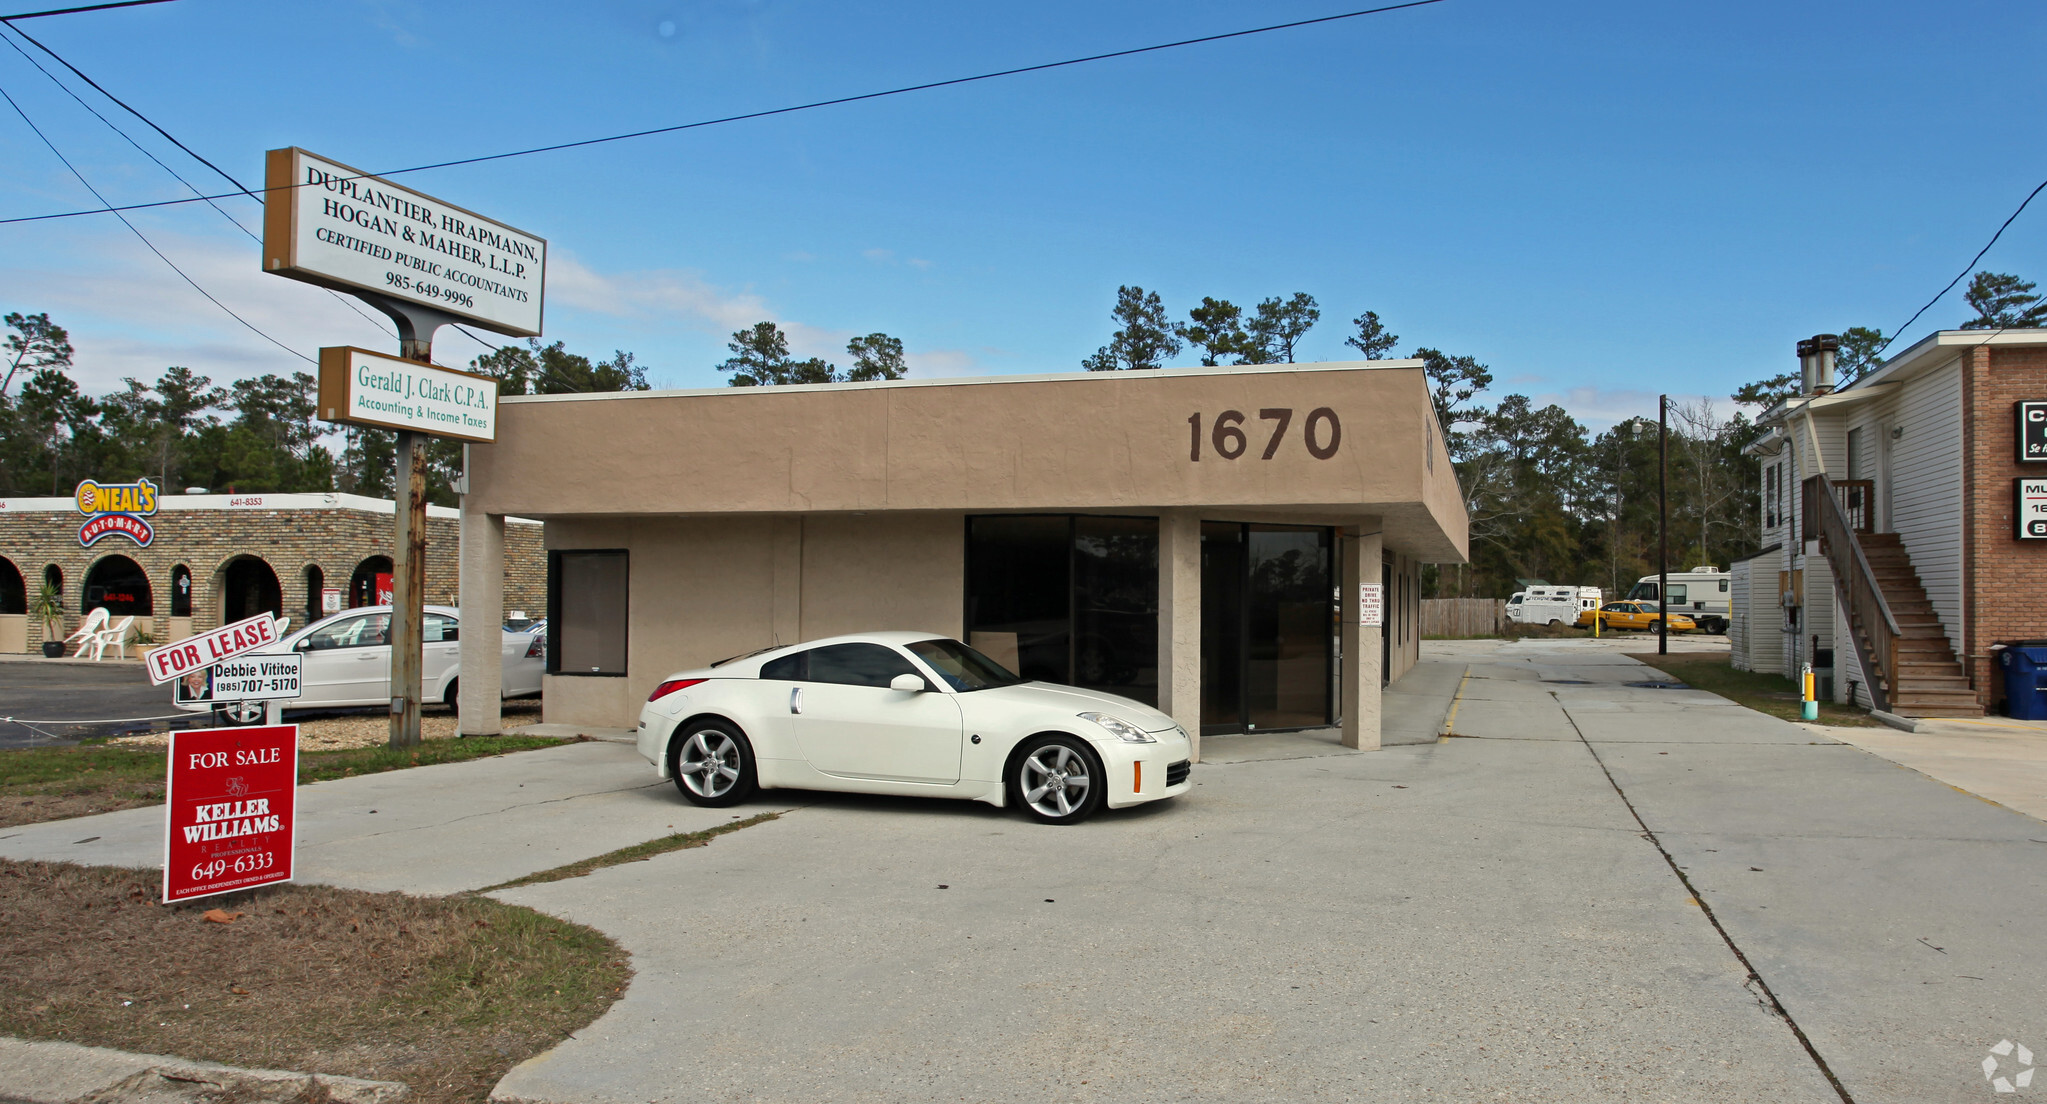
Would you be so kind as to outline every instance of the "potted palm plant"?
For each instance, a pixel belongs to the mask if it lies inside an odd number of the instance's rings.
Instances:
[[[43,631],[42,653],[47,658],[57,658],[63,655],[64,643],[61,637],[62,613],[61,595],[56,586],[48,582],[44,582],[28,603],[26,611],[34,622],[41,624]]]

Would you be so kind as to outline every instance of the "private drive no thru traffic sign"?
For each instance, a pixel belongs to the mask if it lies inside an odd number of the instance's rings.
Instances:
[[[274,643],[280,638],[277,625],[270,614],[266,612],[202,634],[152,649],[144,655],[145,667],[153,684],[160,685],[192,671]]]
[[[272,726],[171,732],[166,805],[166,841],[163,898],[164,904],[291,880],[295,856],[295,801],[298,726]]]

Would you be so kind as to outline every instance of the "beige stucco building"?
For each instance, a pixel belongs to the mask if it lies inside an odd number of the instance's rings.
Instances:
[[[1380,687],[1417,661],[1419,566],[1465,559],[1468,522],[1419,360],[613,394],[505,397],[495,444],[470,446],[464,492],[462,601],[466,618],[498,618],[504,517],[544,520],[550,572],[550,667],[544,699],[548,721],[631,727],[648,692],[666,674],[772,645],[855,631],[909,628],[963,638],[1026,676],[1105,689],[1157,705],[1195,734],[1343,725],[1346,743],[1377,747]],[[462,672],[464,693],[494,698],[494,664]],[[464,723],[488,732],[496,711],[465,708]]]

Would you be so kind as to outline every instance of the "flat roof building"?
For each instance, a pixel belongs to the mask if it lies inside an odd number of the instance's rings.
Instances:
[[[548,721],[629,728],[652,687],[667,674],[765,647],[851,632],[907,628],[961,638],[1029,677],[1107,690],[1156,705],[1197,735],[1341,725],[1348,745],[1378,747],[1379,688],[1417,661],[1420,564],[1465,560],[1468,520],[1419,360],[631,393],[504,397],[497,442],[469,446],[463,523],[464,619],[499,618],[503,519],[510,514],[544,521],[550,583]],[[479,662],[463,684],[482,688],[496,668]],[[493,717],[463,718],[485,732]]]

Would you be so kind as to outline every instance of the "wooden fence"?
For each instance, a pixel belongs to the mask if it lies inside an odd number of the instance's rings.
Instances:
[[[1505,601],[1497,599],[1471,598],[1427,599],[1421,601],[1421,632],[1424,637],[1489,637],[1505,635]]]

